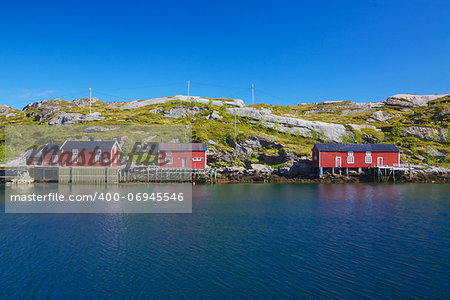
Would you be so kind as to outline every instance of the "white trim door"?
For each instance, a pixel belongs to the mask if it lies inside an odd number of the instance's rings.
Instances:
[[[336,157],[336,167],[341,167],[342,165],[342,160],[340,156],[338,157]]]
[[[378,167],[382,167],[383,165],[383,157],[378,157],[377,160],[377,165]]]

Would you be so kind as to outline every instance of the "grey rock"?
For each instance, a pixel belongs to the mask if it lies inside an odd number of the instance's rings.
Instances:
[[[221,114],[217,113],[219,112],[214,110],[211,114],[206,117],[206,119],[210,119],[215,120],[222,119],[223,117],[219,115]]]
[[[57,112],[48,123],[50,125],[68,125],[72,124],[88,122],[93,121],[99,121],[104,119],[104,117],[101,117],[100,113],[97,112],[89,115],[83,115],[79,113],[75,113]]]
[[[421,139],[428,140],[435,140],[446,141],[448,136],[448,130],[443,128],[435,128],[425,127],[415,126],[405,127],[402,135],[405,136],[413,136]]]
[[[376,122],[376,121],[380,122],[384,122],[395,117],[395,116],[392,115],[384,112],[382,111],[377,111],[371,115],[368,120],[370,122]]]
[[[8,118],[8,114],[12,114],[13,111],[17,111],[17,110],[9,106],[2,104],[0,104],[0,115],[6,115]],[[16,113],[13,114],[16,115]]]
[[[198,113],[202,111],[207,110],[206,109],[195,106],[192,107],[176,106],[167,111],[163,111],[163,113],[165,117],[178,119],[179,118],[184,118],[190,116],[194,116]]]
[[[382,130],[376,127],[371,125],[361,124],[348,124],[348,125],[352,130],[356,130],[361,131],[361,129],[365,128],[369,128],[374,130],[376,131],[380,131]]]
[[[214,141],[212,140],[208,140],[208,144],[214,146],[219,145]]]
[[[312,169],[312,161],[309,159],[301,159],[301,160],[293,162],[288,163],[281,167],[278,168],[273,172],[278,175],[289,178],[293,178],[301,176],[302,177],[307,177],[311,175]]]
[[[10,118],[15,116],[18,114],[16,113],[9,113],[8,114],[7,113],[5,117],[7,118]]]
[[[448,153],[440,151],[434,148],[429,147],[428,146],[427,151],[428,154],[437,158],[442,158],[446,157],[447,154],[448,156]]]
[[[314,131],[325,138],[330,142],[342,142],[342,136],[346,133],[346,129],[343,125],[316,121],[309,121],[297,118],[288,117],[284,117],[265,112],[265,111],[245,107],[243,108],[227,108],[227,112],[231,114],[236,113],[237,116],[249,118],[259,122],[263,122],[268,128],[271,128],[280,132],[290,132],[290,133],[306,137],[310,137]]]
[[[84,107],[89,106],[90,102],[90,98],[81,98],[71,101],[78,107]],[[96,103],[94,102],[100,101],[95,97],[91,97],[91,104]]]
[[[61,104],[62,99],[50,99],[52,100],[47,100],[39,101],[31,103],[24,107],[24,111],[30,110],[34,108],[39,108],[50,105],[53,106],[60,106]]]
[[[435,100],[443,97],[448,95],[449,94],[437,95],[418,95],[402,94],[398,94],[390,97],[385,101],[386,105],[394,106],[407,107],[422,107],[427,106],[429,101]]]
[[[272,171],[271,168],[268,167],[264,165],[260,164],[250,164],[249,169],[255,171],[255,173],[270,173]]]
[[[245,169],[244,167],[232,166],[227,166],[229,167],[225,167],[223,170],[224,173],[242,173],[246,170]]]
[[[191,97],[181,95],[177,95],[172,97],[166,97],[156,98],[145,100],[136,100],[127,102],[120,106],[120,103],[124,102],[117,102],[116,106],[118,106],[123,110],[128,110],[155,104],[165,103],[169,101],[173,101],[176,100],[190,103],[195,102],[206,104],[213,103],[211,104],[219,106],[228,105],[238,107],[244,107],[245,105],[243,101],[239,99],[233,99],[222,101],[222,100],[202,98],[197,96],[189,96]]]

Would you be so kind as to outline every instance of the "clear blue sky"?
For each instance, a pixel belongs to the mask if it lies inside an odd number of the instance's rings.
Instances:
[[[180,94],[187,94],[186,81],[191,80],[191,95],[240,98],[249,103],[251,99],[251,83],[255,84],[256,102],[291,104],[329,100],[380,101],[395,93],[433,94],[450,92],[450,1],[392,1],[388,0],[328,1],[210,1],[203,1],[7,1],[3,1],[0,6],[0,103],[20,108],[32,101],[62,97],[68,100],[88,95],[88,88],[92,87],[94,96],[106,101],[122,101]]]

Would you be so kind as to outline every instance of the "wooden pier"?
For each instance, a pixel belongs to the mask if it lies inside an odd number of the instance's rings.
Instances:
[[[34,166],[26,166],[6,167],[0,167],[0,179],[4,182],[14,180],[26,173],[34,182],[57,182],[63,184],[73,183],[80,184],[116,184],[120,182],[147,182],[151,183],[180,182],[217,183],[217,173],[216,169],[172,169],[150,168],[143,167],[128,169],[116,167],[56,167]]]

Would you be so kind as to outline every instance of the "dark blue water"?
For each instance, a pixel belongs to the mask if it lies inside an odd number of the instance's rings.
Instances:
[[[51,298],[149,298],[174,297],[195,298],[331,298],[448,298],[450,285],[450,235],[449,231],[450,185],[405,184],[391,185],[337,185],[266,184],[262,185],[223,185],[194,187],[193,214],[0,214],[0,286],[0,299]]]

